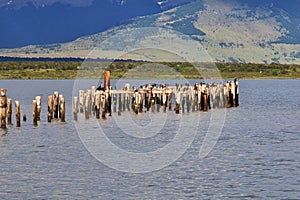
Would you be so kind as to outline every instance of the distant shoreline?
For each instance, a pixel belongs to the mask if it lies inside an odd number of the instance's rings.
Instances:
[[[198,63],[198,65],[200,72],[194,68],[195,64],[179,62],[172,62],[150,63],[156,65],[157,65],[154,71],[149,73],[146,69],[139,71],[139,67],[150,64],[147,62],[142,61],[122,60],[113,61],[109,60],[91,60],[88,62],[84,62],[83,59],[77,58],[55,58],[48,60],[43,58],[39,59],[24,58],[0,57],[0,79],[57,79],[75,79],[79,78],[88,79],[101,79],[103,75],[103,71],[107,70],[111,71],[111,78],[117,79],[121,78],[134,78],[141,79],[145,78],[170,79],[176,79],[177,76],[188,79],[203,79],[201,71],[205,74],[212,74],[206,77],[218,77],[225,79],[230,79],[234,78],[243,79],[300,79],[300,65],[292,64],[278,64],[274,63],[270,64],[252,63]],[[166,66],[166,68],[170,68],[173,73],[169,74],[165,71],[160,72],[161,66]]]

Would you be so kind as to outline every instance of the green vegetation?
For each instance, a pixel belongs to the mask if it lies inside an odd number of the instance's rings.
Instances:
[[[83,63],[79,62],[0,62],[0,79],[64,79],[87,78],[101,78],[103,74],[104,70],[110,70],[112,78],[120,78],[127,72],[132,72],[132,70],[138,70],[137,67],[149,63],[141,62],[115,62],[111,63],[99,62],[88,62]],[[216,73],[220,72],[221,75],[224,79],[237,77],[241,79],[246,78],[252,79],[253,78],[300,78],[300,65],[276,64],[275,63],[269,64],[234,63],[218,63],[214,64],[200,63],[192,65],[189,63],[174,63],[158,63],[161,65],[167,66],[179,75],[182,75],[186,78],[202,78],[201,74]],[[167,77],[167,75],[159,72],[158,75],[151,74],[153,78]],[[197,65],[198,70],[195,69],[194,65]]]

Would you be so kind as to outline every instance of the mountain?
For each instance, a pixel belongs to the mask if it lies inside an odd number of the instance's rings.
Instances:
[[[82,36],[89,35],[104,31],[112,27],[122,23],[126,20],[134,17],[158,13],[182,4],[191,2],[192,0],[169,0],[164,1],[152,0],[0,0],[0,48],[14,48],[29,45],[37,45],[53,43],[60,43],[74,40]]]
[[[202,45],[215,61],[224,62],[254,62],[269,63],[273,62],[278,63],[300,63],[300,12],[299,10],[300,0],[289,0],[285,1],[277,0],[267,0],[263,1],[255,0],[198,0],[193,2],[154,14],[138,17],[125,21],[120,25],[96,34],[79,38],[71,42],[60,44],[60,43],[48,45],[30,46],[17,49],[8,49],[0,51],[2,55],[42,57],[86,57],[91,50],[107,38],[123,30],[129,30],[133,28],[148,27],[162,27],[178,31],[191,37]],[[135,40],[128,35],[127,41]]]

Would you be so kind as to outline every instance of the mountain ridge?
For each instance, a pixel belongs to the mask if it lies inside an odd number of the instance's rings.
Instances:
[[[18,49],[0,51],[0,54],[7,53],[11,55],[34,56],[49,56],[60,57],[65,56],[78,57],[86,57],[90,51],[104,40],[117,32],[128,29],[144,27],[163,27],[181,32],[199,41],[216,62],[230,62],[291,63],[299,64],[300,60],[299,29],[296,25],[299,20],[298,15],[290,14],[286,11],[275,5],[276,1],[269,1],[260,6],[256,6],[257,1],[249,5],[242,1],[238,3],[230,0],[222,1],[203,1],[199,0],[194,2],[159,13],[151,15],[134,18],[121,25],[100,33],[79,38],[75,41],[63,44],[58,44],[34,46],[30,46]]]

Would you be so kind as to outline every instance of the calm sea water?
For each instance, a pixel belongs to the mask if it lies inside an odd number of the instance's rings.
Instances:
[[[193,142],[184,154],[176,161],[160,170],[147,173],[128,173],[115,170],[103,164],[90,154],[81,141],[74,124],[72,113],[72,93],[74,81],[70,80],[31,81],[7,80],[0,80],[0,87],[8,88],[8,96],[21,101],[21,108],[22,114],[27,114],[28,120],[22,123],[22,127],[18,129],[13,126],[9,127],[7,132],[0,130],[0,199],[300,199],[300,126],[299,122],[300,110],[300,80],[240,80],[240,107],[226,110],[226,117],[221,135],[216,145],[206,158],[200,159],[198,155],[210,118],[210,113],[200,115],[200,127]],[[191,114],[183,114],[179,116],[171,115],[170,121],[165,129],[149,139],[142,139],[125,136],[117,125],[114,119],[125,115],[110,117],[105,122],[101,120],[97,122],[108,133],[110,140],[121,148],[130,150],[134,152],[149,152],[162,147],[173,140],[177,122],[184,117],[192,120],[199,115]],[[48,94],[52,94],[56,89],[66,97],[67,106],[66,125],[57,121],[48,125],[46,115],[46,99]],[[41,95],[43,100],[42,122],[35,129],[32,125],[31,108],[32,99],[37,95]],[[130,115],[132,121],[142,126],[147,124],[147,114],[136,115]],[[79,122],[86,126],[94,126],[92,120],[87,122],[80,116]],[[82,85],[82,89],[89,87],[98,81],[91,81]],[[164,114],[154,113],[155,118],[163,120]],[[186,131],[193,131],[194,127],[186,127]],[[100,128],[95,126],[95,132]]]

